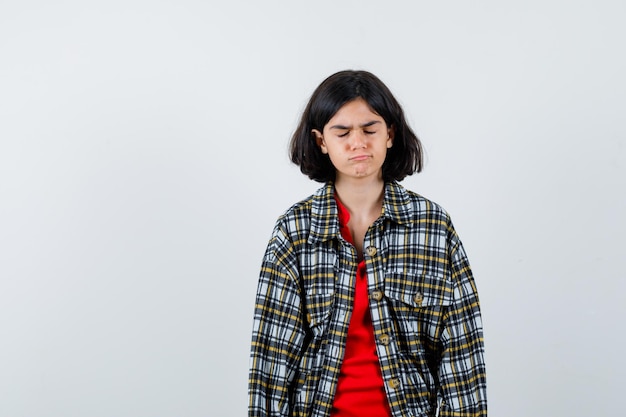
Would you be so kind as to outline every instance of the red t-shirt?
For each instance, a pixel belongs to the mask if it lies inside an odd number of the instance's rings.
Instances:
[[[349,326],[344,359],[342,364],[332,411],[330,417],[390,417],[391,413],[386,396],[375,345],[375,338],[370,314],[365,261],[361,260],[357,268],[354,304]],[[336,199],[338,208],[340,229],[343,238],[354,244],[348,225],[350,217],[348,210]]]

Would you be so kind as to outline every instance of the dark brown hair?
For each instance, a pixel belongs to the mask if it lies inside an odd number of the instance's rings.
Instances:
[[[316,142],[312,129],[322,130],[328,122],[344,104],[358,98],[364,99],[372,110],[384,119],[387,126],[395,129],[393,145],[388,151],[382,167],[383,181],[399,181],[414,173],[422,171],[423,161],[423,152],[421,143],[406,121],[402,108],[385,84],[374,75],[366,71],[345,70],[334,74],[324,80],[313,93],[303,113],[299,124],[290,141],[290,160],[298,166],[303,173],[319,183],[335,180],[336,171],[328,155],[322,153]]]

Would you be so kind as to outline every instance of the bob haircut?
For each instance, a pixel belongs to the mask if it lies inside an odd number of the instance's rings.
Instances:
[[[328,155],[322,153],[312,131],[316,129],[322,132],[324,127],[343,105],[357,98],[362,98],[367,102],[371,110],[383,118],[388,128],[392,127],[394,131],[393,146],[388,149],[382,168],[383,181],[399,181],[416,172],[421,172],[423,165],[423,149],[420,141],[406,122],[402,108],[385,84],[374,75],[366,71],[345,70],[335,73],[323,81],[314,92],[304,110],[299,124],[290,141],[290,158],[293,163],[299,166],[301,171],[311,179],[320,182],[335,181],[336,169],[332,164]]]

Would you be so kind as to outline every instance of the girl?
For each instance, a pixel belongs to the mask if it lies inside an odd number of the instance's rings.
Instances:
[[[386,86],[373,74],[363,71],[342,71],[327,78],[313,93],[290,143],[291,159],[309,178],[326,184],[313,195],[291,207],[278,219],[263,259],[256,300],[252,338],[249,383],[249,416],[348,417],[433,416],[438,412],[440,416],[487,416],[482,327],[477,293],[467,257],[447,213],[435,203],[402,187],[398,181],[422,169],[422,145],[406,122],[402,108]]]

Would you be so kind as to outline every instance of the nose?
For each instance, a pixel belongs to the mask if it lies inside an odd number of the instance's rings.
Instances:
[[[365,136],[363,132],[358,130],[355,130],[352,135],[350,144],[352,149],[366,148],[366,140]]]

